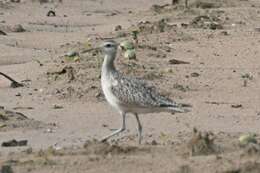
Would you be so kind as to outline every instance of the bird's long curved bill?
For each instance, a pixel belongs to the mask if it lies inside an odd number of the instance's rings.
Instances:
[[[79,53],[83,54],[94,50],[100,50],[100,47],[95,47],[97,48],[92,48],[83,50]]]

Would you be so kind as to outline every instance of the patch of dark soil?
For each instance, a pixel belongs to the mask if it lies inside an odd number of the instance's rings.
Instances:
[[[18,141],[14,139],[13,139],[9,141],[7,141],[2,143],[2,147],[11,147],[22,146],[26,146],[28,142],[27,140],[22,140]]]
[[[191,64],[188,62],[175,59],[171,59],[170,61],[169,59],[169,64],[177,65],[180,64]]]
[[[100,142],[96,140],[92,140],[94,141],[88,141],[84,144],[84,148],[85,148],[87,154],[105,155],[112,154],[112,155],[125,154],[138,153],[143,152],[147,152],[151,151],[147,148],[145,148],[134,146],[126,146],[128,145],[123,146],[115,144],[111,144],[107,142]]]
[[[239,168],[232,168],[222,172],[223,173],[259,173],[260,171],[260,164],[259,162],[249,161],[247,162],[246,162],[240,165]]]
[[[239,4],[240,5],[236,0],[190,0],[189,5],[190,8],[194,8],[209,9],[213,8],[230,7],[234,7]]]
[[[206,9],[209,8],[217,8],[221,7],[221,4],[217,2],[212,2],[206,1],[198,0],[194,2],[191,6],[198,8]]]
[[[0,131],[5,131],[13,129],[21,128],[30,129],[37,129],[42,128],[45,126],[42,122],[34,120],[29,118],[23,114],[19,112],[16,112],[3,109],[5,108],[0,108]]]
[[[175,25],[169,25],[171,24],[167,23],[167,19],[163,19],[165,18],[162,19],[154,22],[145,21],[139,22],[137,25],[137,27],[139,31],[139,33],[151,33],[149,34],[155,33],[159,33],[168,31],[176,29],[178,27]]]
[[[74,68],[71,66],[64,66],[66,67],[62,67],[62,68],[55,71],[47,72],[48,77],[54,79],[52,80],[57,80],[60,75],[66,75],[65,79],[66,78],[67,78],[66,81],[69,82],[70,82],[75,79],[75,73],[74,75],[75,71]]]
[[[171,6],[169,4],[159,5],[155,4],[151,6],[150,10],[156,13],[161,13],[166,12],[170,10],[170,8],[166,8]]]
[[[218,29],[222,29],[224,28],[222,24],[220,19],[218,17],[205,15],[201,15],[196,17],[190,22],[190,26],[191,26],[195,28],[210,29],[214,30]]]
[[[186,92],[191,90],[191,88],[190,87],[186,85],[186,86],[179,84],[178,85],[177,83],[173,85],[173,87],[174,89],[182,91],[182,92]]]
[[[153,71],[149,71],[151,72],[145,72],[147,73],[143,74],[141,78],[145,80],[150,80],[151,81],[152,80],[159,79],[163,77],[163,74]]]

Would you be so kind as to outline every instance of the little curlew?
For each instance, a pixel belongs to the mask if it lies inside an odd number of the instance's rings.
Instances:
[[[133,113],[137,121],[138,129],[138,141],[140,145],[142,138],[142,126],[138,115],[140,114],[160,112],[176,112],[183,113],[189,111],[183,107],[191,107],[187,104],[179,104],[166,97],[161,95],[156,91],[154,87],[149,86],[142,80],[132,77],[126,76],[121,73],[117,71],[114,65],[114,61],[116,57],[118,45],[119,44],[112,40],[110,41],[105,41],[101,46],[102,51],[104,55],[104,60],[102,65],[101,80],[102,89],[106,99],[108,103],[120,113],[122,117],[122,124],[121,128],[120,128],[109,135],[104,137],[101,141],[105,141],[111,137],[116,135],[124,131],[126,127],[126,113]]]

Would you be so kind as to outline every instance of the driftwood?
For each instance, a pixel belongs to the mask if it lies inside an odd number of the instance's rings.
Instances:
[[[0,75],[4,76],[6,78],[11,81],[11,85],[9,85],[13,88],[22,87],[25,86],[23,84],[16,81],[14,79],[7,75],[1,72],[0,71]]]

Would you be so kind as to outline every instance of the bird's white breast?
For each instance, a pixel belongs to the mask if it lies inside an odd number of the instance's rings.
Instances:
[[[102,89],[106,99],[110,105],[117,109],[119,109],[119,101],[115,95],[113,94],[112,90],[112,86],[116,86],[118,83],[117,81],[113,79],[109,76],[106,75],[101,77],[101,81]]]

